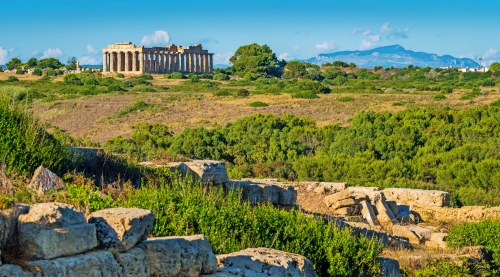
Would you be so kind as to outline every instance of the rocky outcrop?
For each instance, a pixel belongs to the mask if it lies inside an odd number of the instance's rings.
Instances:
[[[409,189],[405,188],[389,188],[382,190],[387,200],[396,202],[402,204],[408,205],[417,204],[415,205],[442,207],[449,206],[450,202],[450,194],[447,192],[435,190]]]
[[[151,211],[137,208],[115,208],[113,209],[107,209],[95,212],[89,215],[88,220],[89,223],[95,224],[97,236],[99,243],[102,248],[123,252],[128,250],[141,241],[147,239],[153,227],[154,220],[154,216]]]
[[[424,221],[430,221],[434,220],[441,221],[479,221],[483,219],[494,218],[500,218],[500,207],[493,207],[489,208],[480,206],[466,206],[459,208],[438,207],[434,206],[428,206],[414,205],[411,207],[411,211]]]
[[[225,255],[217,255],[218,268],[215,274],[209,275],[218,277],[227,276],[264,276],[287,277],[303,277],[316,276],[312,262],[306,258],[297,254],[293,254],[273,249],[265,248],[253,248],[243,250],[238,252]]]
[[[18,226],[22,248],[27,256],[37,258],[48,259],[77,254],[91,249],[97,246],[96,231],[94,224],[88,224],[82,213],[75,210],[74,207],[61,203],[39,203],[31,206],[29,213],[19,216]]]
[[[62,179],[54,173],[48,169],[42,166],[41,166],[36,169],[32,178],[28,186],[28,188],[35,190],[41,195],[49,190],[54,189],[61,189],[64,187],[64,183]]]

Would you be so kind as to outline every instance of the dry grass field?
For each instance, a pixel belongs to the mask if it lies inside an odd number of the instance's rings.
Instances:
[[[224,125],[246,116],[258,113],[280,115],[289,113],[296,115],[309,117],[320,126],[335,123],[345,126],[349,126],[349,121],[356,114],[362,111],[393,112],[415,107],[442,108],[446,106],[456,109],[465,109],[469,107],[488,104],[498,99],[500,95],[498,88],[489,88],[489,94],[476,97],[472,100],[459,100],[466,91],[456,91],[446,95],[446,99],[438,101],[432,99],[436,92],[423,92],[391,94],[384,93],[378,94],[369,93],[365,94],[341,93],[322,94],[316,99],[302,99],[292,98],[290,94],[272,95],[251,95],[247,97],[237,97],[233,96],[217,97],[211,93],[195,92],[169,92],[167,88],[156,92],[140,93],[134,93],[126,92],[83,97],[75,99],[61,100],[47,103],[35,102],[33,106],[34,112],[44,121],[59,127],[70,135],[94,140],[102,143],[109,139],[118,135],[128,137],[131,133],[130,126],[140,122],[161,123],[170,127],[174,132],[178,132],[187,127],[201,126],[209,128],[216,124]],[[160,111],[153,112],[147,111],[135,111],[123,117],[112,117],[125,106],[134,104],[138,99],[152,105],[163,107]],[[156,88],[173,87],[187,80],[177,80],[163,79],[158,75],[153,82]],[[253,108],[248,105],[256,101],[261,101],[267,103],[268,107]],[[338,99],[344,96],[353,97],[354,101],[339,103]],[[399,101],[402,105],[392,105]]]

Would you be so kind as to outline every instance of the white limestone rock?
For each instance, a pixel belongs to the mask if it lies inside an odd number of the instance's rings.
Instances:
[[[150,276],[148,264],[148,258],[147,254],[145,250],[139,247],[134,247],[126,252],[120,253],[115,253],[114,256],[116,260],[122,268],[123,277],[148,277]]]
[[[127,251],[143,240],[147,239],[151,232],[153,227],[154,219],[153,213],[149,210],[134,208],[114,208],[97,211],[89,215],[88,222],[96,225],[97,238],[99,242],[100,247],[121,252]]]
[[[198,276],[201,274],[208,274],[213,273],[216,269],[216,258],[213,252],[210,244],[203,235],[194,235],[196,236],[176,237],[169,237],[151,238],[138,244],[139,247],[145,250],[147,257],[150,276],[163,277],[177,277],[175,276],[192,277]]]
[[[28,188],[38,191],[38,194],[42,195],[49,190],[54,189],[60,189],[64,188],[64,183],[62,179],[54,173],[48,169],[40,165],[35,171],[33,176],[28,186]]]
[[[21,242],[26,255],[36,258],[51,259],[63,256],[78,254],[96,247],[97,243],[95,225],[87,223],[82,213],[75,210],[75,208],[67,204],[54,202],[55,203],[41,203],[32,205],[30,209],[29,213],[19,216],[18,226]]]
[[[312,262],[303,256],[273,249],[265,248],[250,248],[238,252],[225,255],[218,255],[217,258],[219,268],[214,276],[220,277],[227,276],[238,276],[253,277],[262,276],[285,277],[303,277],[316,276],[314,271]]]
[[[31,277],[34,275],[29,272],[24,270],[20,267],[16,265],[9,264],[5,264],[0,266],[0,277]]]
[[[179,165],[179,169],[185,174],[189,174],[196,180],[198,180],[205,184],[213,183],[214,184],[225,184],[228,180],[226,168],[224,162],[220,161],[204,160],[193,160],[190,162],[184,162]]]
[[[383,190],[385,196],[387,200],[394,201],[401,204],[411,205],[413,204],[425,206],[444,207],[450,205],[450,195],[448,192],[435,190],[412,189],[402,188],[388,188]]]

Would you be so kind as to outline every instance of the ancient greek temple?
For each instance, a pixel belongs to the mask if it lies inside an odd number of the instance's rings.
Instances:
[[[193,46],[183,47],[172,44],[165,47],[149,47],[137,46],[129,42],[119,42],[102,50],[103,56],[103,73],[122,73],[126,74],[165,73],[177,72],[190,73],[213,73],[213,53],[208,53],[208,50],[203,50],[201,44],[196,44]]]

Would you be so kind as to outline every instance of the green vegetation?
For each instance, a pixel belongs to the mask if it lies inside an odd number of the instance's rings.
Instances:
[[[256,101],[258,102],[253,102],[248,105],[251,107],[265,107],[269,106],[268,104],[260,101]]]
[[[433,100],[439,101],[441,100],[445,100],[446,98],[447,97],[443,94],[437,94],[433,96]]]
[[[159,111],[165,109],[164,107],[156,106],[148,104],[143,101],[139,100],[138,100],[133,104],[129,106],[124,106],[121,111],[114,115],[118,118],[126,116],[131,113],[135,112],[152,111],[150,112]]]
[[[486,250],[492,254],[492,261],[498,266],[500,266],[500,221],[494,220],[486,220],[479,222],[467,222],[456,225],[448,232],[447,244],[452,247],[478,246],[479,245],[484,246]]]
[[[261,46],[255,43],[243,46],[242,46],[237,49],[235,53],[230,59],[230,61],[233,65],[232,69],[236,75],[242,77],[246,74],[254,74],[258,76],[278,76],[279,74],[278,68],[280,64],[270,47],[266,45]]]
[[[338,98],[338,101],[341,102],[350,102],[354,101],[354,98],[345,96],[346,97],[342,97]]]

